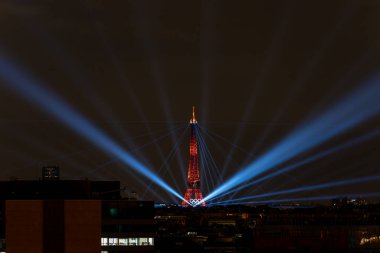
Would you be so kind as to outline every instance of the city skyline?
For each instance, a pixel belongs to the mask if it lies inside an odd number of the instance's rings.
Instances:
[[[242,1],[232,4],[228,1],[197,1],[185,4],[174,1],[81,1],[51,3],[47,1],[3,1],[0,5],[0,56],[3,66],[13,66],[15,70],[52,92],[49,103],[54,104],[57,97],[87,119],[98,129],[162,179],[162,185],[130,168],[117,155],[107,152],[84,137],[58,117],[36,98],[28,100],[28,94],[21,94],[7,78],[8,71],[0,76],[0,147],[3,166],[0,179],[37,179],[43,166],[59,165],[62,178],[76,179],[119,180],[130,191],[136,191],[142,198],[178,203],[182,201],[162,186],[166,184],[181,195],[185,192],[188,161],[189,120],[191,107],[196,106],[204,155],[201,162],[202,193],[206,196],[251,164],[263,157],[291,134],[331,111],[349,95],[352,99],[335,111],[330,128],[346,124],[357,115],[371,114],[325,140],[295,154],[258,175],[256,179],[322,153],[337,150],[272,178],[236,192],[236,198],[254,194],[258,195],[354,179],[363,179],[362,183],[357,183],[286,193],[273,199],[377,193],[378,180],[364,181],[363,178],[376,178],[380,164],[378,131],[380,123],[376,100],[372,97],[358,105],[355,95],[372,82],[376,84],[380,63],[380,32],[376,26],[380,21],[380,3],[369,1],[304,2],[300,1]],[[331,128],[327,129],[318,136],[310,137],[310,142],[318,139]],[[264,196],[261,200],[273,200]]]

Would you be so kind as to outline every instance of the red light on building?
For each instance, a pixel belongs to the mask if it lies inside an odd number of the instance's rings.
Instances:
[[[200,189],[200,175],[199,168],[198,151],[198,147],[196,135],[197,127],[196,129],[197,121],[195,115],[195,108],[193,107],[192,117],[190,120],[190,143],[189,152],[190,150],[188,173],[188,187],[184,196],[184,200],[182,202],[182,207],[188,207],[189,205],[194,206],[200,205],[205,206],[205,202],[203,200],[203,196]]]

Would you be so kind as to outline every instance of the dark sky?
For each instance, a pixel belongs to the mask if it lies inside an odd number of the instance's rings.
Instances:
[[[331,104],[380,69],[380,0],[334,1],[155,1],[100,0],[88,1],[29,1],[2,0],[0,4],[0,51],[6,53],[15,63],[58,94],[92,122],[160,175],[182,194],[185,184],[179,170],[187,170],[188,131],[180,142],[188,122],[192,105],[196,106],[206,142],[220,171],[225,166],[224,180],[248,162],[264,152],[306,118],[328,109]],[[62,177],[72,179],[84,178],[112,180],[121,180],[123,185],[143,196],[149,180],[138,182],[132,178],[130,169],[70,130],[63,124],[17,94],[0,87],[0,150],[1,166],[0,179],[6,180],[10,178],[32,179],[39,178],[42,165],[60,165]],[[375,138],[362,144],[280,176],[260,186],[257,190],[264,192],[313,184],[320,182],[378,174],[380,159],[379,151],[380,139]],[[304,157],[379,128],[380,120],[375,118],[307,153]],[[378,191],[378,182],[307,193],[315,195],[372,192]],[[166,200],[169,196],[157,188],[152,188]],[[169,155],[174,146],[178,147],[173,157]],[[232,162],[225,162],[228,155],[232,156]],[[173,139],[166,135],[173,129]],[[157,198],[147,192],[146,198]]]

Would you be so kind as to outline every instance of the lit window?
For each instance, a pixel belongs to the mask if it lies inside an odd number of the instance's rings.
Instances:
[[[139,244],[137,245],[145,246],[154,245],[153,240],[153,238],[138,238],[139,240]]]
[[[138,244],[138,238],[129,238],[129,245],[133,246],[137,246]]]
[[[109,238],[108,241],[109,245],[113,246],[118,245],[118,238]]]
[[[154,238],[150,238],[152,237],[148,238],[101,238],[101,245],[104,246],[153,246],[154,244]],[[107,253],[106,250],[105,253]]]
[[[128,238],[119,238],[119,245],[123,246],[127,246],[128,244]]]
[[[108,238],[101,238],[101,245],[104,246],[108,245]]]
[[[147,245],[148,241],[148,238],[140,238],[139,242],[141,243],[138,245]]]

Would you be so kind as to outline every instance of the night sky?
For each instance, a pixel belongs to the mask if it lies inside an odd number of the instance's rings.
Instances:
[[[180,174],[187,171],[189,124],[192,105],[196,106],[200,131],[220,172],[224,167],[223,181],[254,160],[303,122],[329,109],[332,104],[374,75],[378,74],[380,67],[380,1],[374,0],[334,1],[163,1],[122,0],[64,1],[28,1],[2,0],[0,4],[0,55],[4,55],[23,71],[53,91],[160,176],[182,195],[187,185]],[[1,162],[0,179],[38,179],[42,165],[59,165],[62,179],[120,180],[128,191],[135,191],[145,199],[172,201],[171,196],[160,188],[150,184],[150,180],[140,176],[111,155],[107,154],[17,93],[6,88],[2,83],[7,81],[0,78],[0,154]],[[331,181],[379,174],[380,158],[380,136],[367,141],[304,166],[242,191],[237,195],[246,196],[253,188],[262,193]],[[379,115],[293,159],[291,163],[380,128]],[[290,195],[285,197],[377,192],[379,181]],[[217,184],[217,172],[210,177],[202,179],[204,195]],[[135,175],[143,181],[137,182]],[[151,185],[151,191],[145,191]]]

